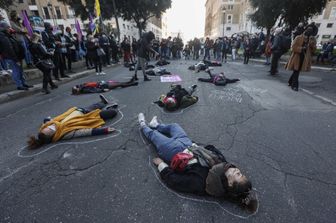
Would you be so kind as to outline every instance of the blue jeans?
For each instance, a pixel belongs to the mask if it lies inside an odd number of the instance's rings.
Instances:
[[[28,48],[28,42],[25,40],[24,40],[21,42],[24,49],[25,57],[25,61],[27,65],[30,64],[32,64],[32,56]]]
[[[162,158],[165,162],[170,163],[174,155],[178,153],[183,151],[192,145],[192,141],[188,138],[185,132],[178,124],[175,123],[166,125],[161,123],[155,130],[150,128],[146,126],[142,128],[142,130],[146,138],[153,143],[160,158]]]
[[[207,49],[206,47],[205,51],[204,60],[206,59],[210,60],[210,49]]]
[[[7,63],[4,61],[6,60],[0,59],[0,70],[7,70],[8,68]]]
[[[14,60],[8,59],[3,60],[11,67],[12,71],[12,77],[17,87],[23,87],[24,84],[25,86],[25,81],[23,75],[23,70],[21,66],[17,64]]]

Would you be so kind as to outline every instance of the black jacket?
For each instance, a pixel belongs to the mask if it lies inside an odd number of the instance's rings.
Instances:
[[[44,31],[43,33],[42,31],[42,40],[47,49],[56,49],[56,43],[55,36],[52,32],[48,32]]]
[[[52,54],[49,53],[44,46],[43,47],[41,43],[31,43],[29,49],[33,57],[34,64],[36,64],[40,61],[46,59],[50,59],[52,58]]]
[[[16,61],[23,59],[24,55],[24,50],[20,43],[14,38],[11,34],[3,32],[0,32],[0,54],[2,55],[3,59],[10,59]]]
[[[208,175],[209,169],[200,165],[199,163],[194,163],[196,164],[188,165],[186,168],[183,172],[177,172],[173,170],[169,167],[164,168],[160,173],[161,177],[163,180],[168,186],[170,188],[177,191],[182,192],[192,193],[202,195],[206,194],[205,188],[206,186],[206,179]]]
[[[148,34],[149,33],[145,33],[142,38],[141,38],[137,47],[137,56],[143,58],[147,58],[145,59],[149,60],[149,52],[152,51],[151,43],[152,39],[151,38]]]

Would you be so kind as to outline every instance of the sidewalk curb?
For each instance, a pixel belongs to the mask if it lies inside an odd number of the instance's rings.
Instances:
[[[15,100],[21,98],[25,97],[41,92],[42,88],[42,84],[37,84],[32,88],[31,88],[27,91],[16,90],[0,94],[0,104],[1,104]],[[67,83],[73,80],[81,78],[86,76],[89,74],[94,73],[94,71],[92,70],[87,70],[85,71],[79,72],[72,75],[68,75],[71,77],[69,78],[61,78],[61,81],[57,82],[57,85],[59,85]]]
[[[316,66],[312,66],[311,69],[314,70],[318,70],[329,71],[331,72],[336,71],[335,68],[328,68]],[[265,60],[257,59],[250,59],[250,61],[261,63],[265,63]],[[281,62],[279,63],[284,65],[288,62],[282,61],[280,61]]]

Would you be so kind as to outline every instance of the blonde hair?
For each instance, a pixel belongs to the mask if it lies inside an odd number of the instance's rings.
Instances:
[[[32,38],[31,36],[31,41],[35,43],[39,41],[41,38],[41,36],[37,33],[33,33]]]

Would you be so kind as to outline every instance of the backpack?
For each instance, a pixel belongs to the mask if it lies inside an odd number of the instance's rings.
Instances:
[[[282,36],[281,39],[281,50],[284,52],[282,53],[287,53],[291,48],[292,41],[291,36],[292,35],[287,35],[289,36]]]

